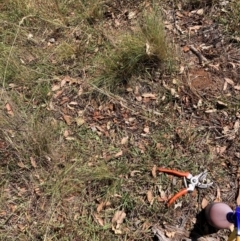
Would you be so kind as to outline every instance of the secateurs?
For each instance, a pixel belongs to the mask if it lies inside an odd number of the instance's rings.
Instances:
[[[182,190],[173,196],[168,202],[168,206],[169,206],[173,203],[180,197],[186,194],[186,193],[194,191],[195,187],[204,188],[204,189],[209,187],[214,183],[204,183],[205,179],[206,181],[207,172],[206,170],[197,175],[193,176],[191,173],[174,170],[163,168],[158,168],[157,170],[160,172],[171,174],[181,177],[184,177],[184,181],[186,188]],[[187,182],[186,180],[187,178]],[[188,185],[187,183],[188,181]]]

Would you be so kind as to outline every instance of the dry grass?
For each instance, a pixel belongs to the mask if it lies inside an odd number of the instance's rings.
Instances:
[[[104,68],[101,75],[94,81],[97,85],[103,87],[112,91],[129,82],[132,77],[149,72],[153,69],[163,72],[169,72],[173,70],[173,61],[171,45],[168,41],[166,37],[164,28],[161,17],[161,13],[156,9],[151,11],[153,12],[143,14],[141,21],[134,31],[123,36],[118,36],[113,46],[111,44],[100,61]]]
[[[190,120],[185,120],[179,113],[178,98],[170,91],[181,86],[166,87],[171,81],[163,86],[159,79],[153,81],[151,74],[157,72],[168,77],[174,73],[175,66],[173,49],[166,36],[160,12],[150,4],[143,12],[137,13],[134,25],[126,16],[125,9],[117,9],[112,6],[110,1],[81,0],[77,1],[7,0],[0,3],[0,79],[1,83],[0,96],[0,172],[1,176],[0,189],[0,240],[41,240],[45,241],[66,240],[152,240],[151,224],[171,220],[175,211],[166,209],[165,204],[157,201],[160,186],[170,195],[169,179],[165,176],[154,178],[150,174],[154,164],[190,170],[194,172],[199,170],[199,164],[208,165],[211,161],[211,157],[206,150],[210,149],[208,139],[208,134],[192,125]],[[112,228],[112,219],[117,210],[124,210],[127,215],[121,227],[122,234],[117,236]],[[154,95],[153,100],[145,99],[141,102],[136,101],[134,93],[137,88],[140,99],[145,93]],[[108,30],[106,23],[113,23],[116,18],[123,27]],[[155,198],[151,206],[146,194],[150,189]],[[104,102],[96,95],[96,91],[107,96]],[[127,94],[124,84],[130,85],[132,89]],[[95,84],[94,92],[88,83]],[[104,202],[110,204],[99,209]],[[128,25],[134,26],[131,30]],[[174,187],[179,188],[180,184]]]

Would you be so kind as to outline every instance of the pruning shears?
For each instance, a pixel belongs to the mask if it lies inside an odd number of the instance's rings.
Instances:
[[[204,171],[199,174],[194,176],[189,172],[185,172],[174,170],[163,168],[158,168],[157,170],[164,173],[171,174],[181,177],[184,177],[184,183],[186,188],[180,191],[171,198],[168,202],[168,206],[169,206],[175,202],[176,200],[177,199],[186,194],[189,192],[190,192],[194,191],[195,187],[202,188],[204,189],[210,187],[213,183],[214,182],[209,183],[205,183],[206,178],[207,174],[207,170]]]

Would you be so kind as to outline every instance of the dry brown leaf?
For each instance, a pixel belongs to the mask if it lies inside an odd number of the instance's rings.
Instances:
[[[19,224],[17,225],[21,232],[24,232],[25,231],[27,226],[22,224]]]
[[[184,53],[189,52],[190,48],[186,45],[183,47],[183,51]],[[183,66],[183,68],[184,68],[184,67]],[[183,72],[183,71],[182,70],[182,72]]]
[[[234,84],[233,80],[232,80],[229,78],[224,78],[225,81],[229,84],[233,86],[234,86]]]
[[[222,201],[221,196],[220,189],[217,185],[217,194],[215,199],[214,202],[221,202]]]
[[[136,15],[136,11],[130,11],[128,14],[128,19],[132,19],[135,18]]]
[[[36,158],[30,157],[31,164],[35,169],[37,166],[35,159]]]
[[[127,143],[128,141],[128,137],[123,137],[121,141],[122,146],[123,145]]]
[[[199,15],[203,15],[204,11],[202,7],[201,9],[196,10],[196,14]]]
[[[141,96],[137,96],[135,97],[137,101],[141,102],[142,101],[142,97]]]
[[[193,31],[197,32],[195,31],[200,29],[201,27],[202,29],[202,25],[194,25],[196,26],[188,27],[189,31],[195,30]]]
[[[163,189],[161,185],[158,186],[158,187],[160,195],[160,199],[163,201],[167,201],[168,199],[168,198],[165,191]]]
[[[105,202],[101,202],[98,206],[97,209],[97,213],[101,213],[100,212],[103,208],[105,206]]]
[[[123,155],[123,151],[122,150],[117,153],[115,155],[116,158],[119,157]]]
[[[225,91],[226,90],[228,85],[227,81],[225,81],[223,87],[223,91]]]
[[[209,203],[209,201],[205,198],[203,198],[202,201],[201,206],[203,210]]]
[[[126,216],[126,213],[123,211],[116,211],[112,219],[112,230],[113,230],[115,234],[122,234],[122,230],[121,232],[120,227],[124,220]]]
[[[54,92],[60,89],[62,87],[59,85],[53,85],[51,90]]]
[[[145,134],[146,133],[149,133],[149,127],[147,125],[144,129]]]
[[[25,166],[23,162],[18,162],[17,165],[22,168],[25,168]]]
[[[226,151],[227,147],[228,146],[224,146],[220,147],[222,146],[217,146],[216,149],[217,153],[221,155]]]
[[[147,199],[151,206],[153,204],[154,200],[154,199],[153,195],[152,190],[149,190],[147,193]]]
[[[63,114],[63,118],[65,121],[67,125],[71,125],[72,121],[72,117],[68,115]]]
[[[8,115],[13,116],[14,116],[14,115],[11,105],[8,103],[6,103],[5,107],[7,111]]]
[[[157,176],[157,166],[155,164],[152,169],[152,175],[155,179]]]
[[[235,90],[240,90],[240,85],[237,85],[235,86],[234,87]]]
[[[93,214],[93,215],[95,219],[100,226],[104,226],[104,220],[96,213]]]
[[[156,95],[152,93],[143,93],[142,96],[144,98],[156,99]]]
[[[97,209],[97,213],[99,213],[106,207],[112,204],[108,201],[103,201],[105,202],[101,202],[98,206]]]
[[[184,66],[180,66],[179,74],[183,74],[185,69],[185,67]]]
[[[235,133],[237,133],[239,129],[240,125],[240,121],[238,119],[234,124],[234,129]]]
[[[217,101],[217,104],[221,106],[225,107],[229,106],[227,104],[221,101]]]
[[[174,238],[174,237],[176,233],[176,232],[165,231],[165,235],[169,238]]]
[[[206,113],[212,113],[217,112],[217,109],[209,109],[204,112]]]

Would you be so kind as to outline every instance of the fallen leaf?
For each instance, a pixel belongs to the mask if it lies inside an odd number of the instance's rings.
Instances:
[[[155,179],[157,176],[157,166],[155,164],[152,169],[152,175]]]
[[[127,92],[133,92],[133,89],[129,87],[125,90],[127,90]]]
[[[183,74],[183,73],[185,69],[185,67],[184,66],[180,66],[179,74]]]
[[[228,84],[225,80],[223,87],[223,91],[225,91],[227,88]]]
[[[238,158],[240,158],[240,152],[235,152],[235,156]]]
[[[19,224],[17,225],[21,232],[24,232],[25,231],[27,226],[22,224]]]
[[[25,168],[25,164],[24,166],[23,162],[18,162],[17,165],[22,168]]]
[[[189,51],[190,49],[186,44],[183,48],[183,52],[185,53]]]
[[[233,80],[232,80],[229,78],[224,78],[225,81],[229,84],[233,86],[234,86],[234,84]]]
[[[8,115],[13,116],[14,116],[14,115],[11,105],[8,103],[6,103],[5,107],[7,111]]]
[[[59,85],[53,85],[51,90],[54,92],[60,89],[62,87]]]
[[[100,226],[104,226],[104,220],[96,213],[93,214],[93,215],[95,219]]]
[[[121,141],[122,146],[123,145],[127,143],[128,141],[128,137],[123,137]]]
[[[97,213],[100,213],[102,210],[103,209],[106,207],[111,205],[112,204],[108,201],[104,201],[100,203],[97,208]]]
[[[214,202],[221,202],[222,201],[221,196],[220,189],[217,185],[217,194],[215,199]]]
[[[72,117],[68,115],[63,114],[63,118],[65,121],[67,125],[71,125],[72,121]]]
[[[237,85],[235,86],[234,87],[235,90],[240,90],[240,85]]]
[[[130,11],[128,14],[128,18],[129,20],[135,18],[136,14],[136,12],[134,11]]]
[[[142,101],[142,97],[141,96],[137,96],[135,97],[137,101],[141,102]]]
[[[168,231],[170,232],[166,231],[165,230],[165,235],[169,238],[174,238],[174,237],[176,233],[177,232],[172,232]]]
[[[196,14],[199,15],[203,15],[204,11],[202,7],[201,9],[196,10]]]
[[[165,191],[163,189],[161,185],[159,185],[158,188],[160,195],[158,198],[159,203],[160,202],[164,202],[168,201],[168,198]]]
[[[144,129],[145,134],[146,133],[149,133],[149,127],[147,125]]]
[[[197,32],[195,31],[198,30],[203,27],[200,25],[195,25],[197,26],[188,27],[189,31],[195,30],[193,31]]]
[[[30,157],[31,164],[35,169],[37,167],[35,159],[36,158]]]
[[[224,107],[227,107],[227,104],[221,101],[217,101],[217,104]]]
[[[228,146],[217,146],[216,149],[217,153],[221,155],[226,151],[227,147]]]
[[[202,201],[201,206],[203,210],[209,203],[209,201],[205,198],[203,198]]]
[[[144,98],[156,99],[156,95],[151,93],[143,93],[142,96]]]
[[[234,129],[235,133],[237,133],[239,129],[240,125],[240,123],[238,119],[234,124]]]
[[[100,212],[103,208],[105,206],[105,202],[101,202],[98,206],[97,209],[97,213],[101,213]]]
[[[123,155],[123,151],[122,150],[117,153],[115,155],[116,158],[119,157]]]
[[[208,109],[210,110],[206,110],[205,113],[213,113],[218,111],[215,109]]]
[[[115,234],[122,234],[122,230],[121,232],[120,227],[124,220],[126,216],[126,213],[123,211],[116,211],[112,219],[112,230],[113,230]]]
[[[154,199],[153,195],[152,190],[149,190],[147,193],[147,199],[151,206],[153,204],[154,200]]]

